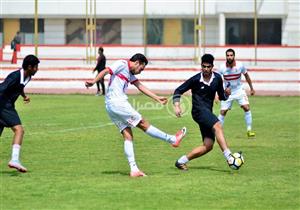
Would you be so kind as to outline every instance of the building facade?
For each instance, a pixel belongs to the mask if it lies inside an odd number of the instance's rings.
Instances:
[[[212,0],[128,0],[120,0],[102,1],[96,0],[92,12],[96,18],[96,44],[130,45],[168,45],[172,46],[195,45],[195,26],[201,25],[201,42],[205,45],[224,45],[228,44],[249,45],[254,45],[254,10],[255,0],[228,0],[224,1]],[[61,1],[57,0],[46,1],[38,0],[38,22],[39,44],[52,45],[71,45],[84,44],[86,39],[86,0]],[[257,18],[257,45],[267,45],[300,46],[300,41],[300,2],[296,0],[256,0]],[[34,44],[34,1],[1,0],[0,41],[3,45],[9,44],[16,32],[20,30],[21,44]]]

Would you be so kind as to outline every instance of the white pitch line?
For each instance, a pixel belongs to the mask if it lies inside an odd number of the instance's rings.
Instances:
[[[41,132],[37,132],[27,133],[26,136],[34,135],[38,135],[52,133],[65,133],[75,131],[91,129],[97,128],[101,128],[111,126],[115,124],[111,122],[112,123],[107,123],[99,125],[86,126],[78,127],[69,128],[65,129],[50,131]],[[166,117],[161,117],[153,118],[150,120],[157,120],[171,118],[170,116]]]

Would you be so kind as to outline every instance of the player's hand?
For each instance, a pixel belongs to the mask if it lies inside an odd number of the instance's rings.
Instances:
[[[215,104],[218,104],[219,102],[220,101],[218,96],[216,95],[214,99]]]
[[[180,106],[179,105],[175,105],[177,106],[174,106],[175,115],[178,117],[181,117],[182,111]]]
[[[226,95],[227,96],[231,95],[231,88],[228,87],[224,90]]]
[[[29,103],[30,101],[30,97],[26,96],[22,98],[24,99],[23,100],[25,104]]]
[[[250,91],[250,95],[255,95],[255,90],[253,89],[251,90]]]
[[[94,82],[92,81],[86,81],[85,84],[86,88],[92,87],[94,84]]]
[[[157,99],[157,100],[159,103],[164,105],[167,104],[168,100],[166,97],[162,97],[160,95]]]

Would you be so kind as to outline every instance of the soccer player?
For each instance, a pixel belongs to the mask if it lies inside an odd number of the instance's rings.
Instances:
[[[86,87],[90,87],[105,76],[107,74],[111,75],[105,99],[106,109],[113,123],[119,128],[124,140],[124,151],[130,167],[130,176],[133,177],[147,176],[138,167],[135,158],[134,152],[132,127],[137,127],[144,131],[147,134],[151,136],[162,140],[170,144],[174,147],[178,147],[186,133],[186,129],[185,127],[180,130],[174,135],[170,135],[160,130],[152,125],[146,120],[129,104],[127,95],[125,93],[129,82],[138,88],[137,89],[159,103],[163,104],[167,104],[167,98],[158,96],[143,85],[135,76],[143,71],[148,63],[147,58],[142,54],[134,54],[129,60],[121,60],[117,61],[112,65],[101,71],[93,81],[86,81]]]
[[[98,52],[99,55],[97,59],[97,64],[95,68],[94,67],[93,72],[97,71],[99,75],[99,73],[104,69],[105,69],[106,63],[106,58],[103,52],[104,52],[104,51],[103,47],[99,47]],[[96,84],[97,86],[97,91],[96,96],[99,96],[100,94],[100,83],[101,85],[102,91],[102,95],[105,95],[105,88],[104,79],[99,80]]]
[[[35,74],[38,70],[39,59],[33,55],[27,55],[23,61],[22,68],[9,74],[6,78],[0,85],[0,137],[5,126],[11,128],[14,134],[12,145],[12,154],[11,159],[8,164],[9,167],[17,169],[20,172],[27,172],[27,170],[21,163],[19,159],[21,146],[23,140],[24,130],[17,112],[15,108],[15,102],[20,95],[22,96],[25,103],[29,103],[31,98],[24,93],[24,88]]]
[[[201,132],[203,144],[195,148],[186,155],[184,155],[175,162],[176,167],[181,170],[188,170],[187,163],[192,160],[206,154],[211,151],[216,137],[218,143],[227,161],[228,161],[231,156],[231,152],[227,145],[221,124],[216,116],[212,113],[213,104],[216,92],[218,93],[220,100],[226,100],[231,91],[229,87],[224,90],[222,78],[218,73],[212,71],[213,67],[214,57],[210,54],[204,54],[201,59],[202,71],[186,81],[174,91],[173,100],[174,108],[176,116],[180,117],[182,112],[180,104],[180,99],[182,94],[191,89],[192,97],[192,116],[194,120],[199,126]]]
[[[247,74],[247,70],[242,63],[235,60],[235,51],[232,49],[228,49],[226,52],[226,63],[221,65],[220,69],[218,70],[221,75],[223,75],[225,86],[230,86],[231,90],[231,94],[226,101],[221,101],[221,108],[220,113],[218,117],[223,126],[225,119],[227,111],[231,109],[233,101],[237,101],[243,110],[244,110],[245,116],[244,116],[247,128],[247,136],[250,138],[255,136],[255,132],[252,131],[252,115],[250,110],[249,101],[246,93],[243,87],[241,80],[241,75],[243,74],[250,88],[250,94],[253,95],[255,94],[255,90],[253,89],[252,82],[248,73]]]

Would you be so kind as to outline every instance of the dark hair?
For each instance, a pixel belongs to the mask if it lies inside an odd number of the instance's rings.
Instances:
[[[136,62],[134,61],[139,61],[139,63],[145,63],[146,66],[148,64],[148,60],[147,59],[143,54],[139,53],[138,53],[134,55],[130,58],[130,61]]]
[[[34,55],[28,55],[24,58],[23,62],[22,67],[25,71],[26,70],[28,69],[28,66],[32,66],[33,67],[39,64],[40,62],[38,58]]]
[[[99,49],[97,50],[100,50],[103,54],[104,50],[103,47],[99,47]]]
[[[204,54],[201,58],[201,63],[208,63],[213,65],[214,59],[213,55],[209,54]]]
[[[227,52],[232,52],[233,54],[234,55],[235,55],[235,51],[232,49],[230,48],[226,50],[226,54],[227,56]]]

